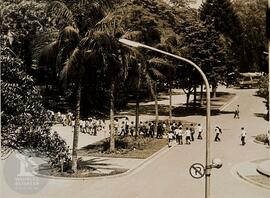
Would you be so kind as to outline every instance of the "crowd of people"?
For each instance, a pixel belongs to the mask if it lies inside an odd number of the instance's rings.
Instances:
[[[174,122],[170,124],[166,121],[159,121],[157,124],[157,129],[155,133],[155,121],[146,121],[144,122],[140,121],[138,125],[138,135],[140,135],[146,137],[159,138],[163,138],[165,134],[166,135],[171,136],[179,142],[179,144],[183,143],[183,138],[186,138],[186,143],[190,145],[190,141],[194,141],[195,127],[198,132],[198,136],[197,137],[198,139],[202,139],[202,132],[203,130],[201,125],[199,123],[196,127],[191,124],[190,123],[190,127],[184,128],[182,123],[180,122]],[[135,122],[133,121],[129,121],[129,120],[128,116],[124,119],[120,119],[122,120],[116,118],[114,121],[115,133],[120,136],[125,136],[129,135],[134,136],[135,134]]]
[[[185,143],[185,144],[190,145],[191,143],[192,142],[196,140],[194,139],[202,140],[202,137],[203,129],[200,123],[196,125],[192,124],[192,123],[184,127],[180,121],[179,123],[173,122],[169,127],[169,131],[167,135],[168,139],[168,146],[171,147],[171,142],[175,139],[178,144],[181,145]]]
[[[162,138],[167,134],[170,142],[174,138],[179,144],[183,144],[184,140],[186,144],[190,144],[195,138],[195,131],[197,131],[197,139],[202,140],[202,135],[203,129],[201,125],[194,126],[193,124],[190,124],[189,127],[184,127],[181,122],[173,122],[170,124],[166,121],[162,121],[158,122],[156,133],[155,130],[155,121],[146,121],[144,122],[140,121],[138,125],[138,135],[146,137],[158,138]],[[99,133],[104,133],[111,128],[110,126],[106,127],[105,120],[99,119],[94,118],[96,117],[88,117],[90,118],[80,120],[80,132],[85,133],[96,136]],[[114,126],[115,134],[119,136],[135,136],[136,128],[135,121],[130,121],[128,117],[123,118],[114,118]],[[68,114],[63,114],[59,112],[55,113],[49,109],[48,113],[51,122],[55,124],[61,124],[64,126],[72,126],[74,131],[75,125],[75,116],[70,112],[66,113]]]
[[[105,131],[105,120],[99,119],[94,118],[96,117],[90,117],[86,119],[82,119],[78,122],[80,122],[80,132],[85,133],[96,136],[99,133],[104,133]],[[74,130],[75,126],[75,115],[74,117],[73,113],[69,112],[67,114],[63,114],[60,112],[54,113],[53,111],[49,110],[48,112],[50,121],[54,124],[61,124],[64,126],[72,126],[73,130]]]
[[[181,122],[175,122],[175,121],[170,124],[166,121],[159,121],[157,125],[157,131],[155,132],[155,121],[146,121],[144,122],[140,121],[138,125],[138,131],[137,135],[140,135],[146,137],[158,138],[162,138],[167,134],[168,141],[168,145],[171,146],[171,142],[175,139],[178,144],[191,144],[195,139],[202,140],[203,128],[200,123],[195,126],[192,123],[184,127]],[[106,127],[105,120],[103,119],[97,119],[94,117],[90,117],[80,121],[80,132],[85,133],[96,136],[97,134],[102,133],[105,135],[106,131],[110,129],[110,126]],[[136,129],[135,121],[130,121],[128,117],[123,118],[114,118],[114,126],[115,134],[119,136],[135,136]],[[55,113],[49,109],[48,111],[49,118],[52,123],[57,124],[55,123],[61,124],[64,126],[72,126],[74,131],[75,125],[75,116],[70,112],[63,114],[59,112]],[[217,142],[221,141],[222,130],[220,126],[216,125],[214,129],[215,136],[214,141]],[[246,137],[247,133],[243,127],[241,129],[241,144],[244,146],[246,143]],[[237,105],[235,112],[234,118],[239,118],[239,105]],[[270,136],[268,133],[268,142],[270,142]]]

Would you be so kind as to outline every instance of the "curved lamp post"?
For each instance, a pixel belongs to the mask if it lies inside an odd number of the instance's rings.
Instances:
[[[204,73],[201,69],[201,68],[191,61],[185,58],[169,53],[165,51],[154,48],[143,44],[126,39],[119,39],[119,42],[132,47],[139,48],[139,47],[144,48],[164,54],[170,56],[188,63],[197,69],[197,70],[201,75],[204,81],[206,88],[206,106],[207,104],[206,113],[206,161],[205,168],[206,166],[205,183],[205,198],[210,198],[210,177],[212,165],[210,155],[210,118],[211,114],[210,109],[210,92],[209,83]]]

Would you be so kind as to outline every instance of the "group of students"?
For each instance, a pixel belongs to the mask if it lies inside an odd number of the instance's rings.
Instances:
[[[134,121],[130,121],[128,117],[127,117],[123,120],[121,120],[117,118],[115,118],[114,122],[114,126],[116,134],[120,136],[124,136],[129,135],[134,136],[135,134],[136,129],[136,125]],[[142,135],[146,137],[159,137],[163,134],[162,131],[164,130],[159,130],[159,127],[156,135],[155,132],[155,122],[153,121],[146,121],[144,122],[140,121],[138,125],[138,134],[136,135]]]
[[[185,140],[185,144],[191,144],[191,142],[195,140],[195,138],[202,140],[202,135],[203,129],[200,123],[196,126],[195,126],[192,124],[191,123],[189,127],[183,127],[182,123],[180,121],[177,125],[175,122],[171,125],[170,124],[168,135],[168,145],[170,148],[172,140],[175,139],[178,144],[181,145]],[[195,133],[197,133],[197,137],[195,137]]]
[[[92,118],[92,117],[87,118],[89,119],[84,120],[80,120],[80,132],[90,134],[88,135],[93,135],[95,136],[100,133],[105,133],[105,120]],[[72,127],[75,128],[75,122],[76,121],[72,120]]]
[[[54,113],[54,111],[50,110],[48,110],[48,113],[49,119],[52,123],[56,123],[63,124],[63,126],[71,126],[72,124],[72,120],[74,120],[74,118],[73,113],[69,112],[67,114],[63,114],[60,112]]]
[[[96,136],[97,134],[101,132],[105,132],[105,120],[99,119],[94,118],[96,117],[90,117],[84,120],[81,119],[79,122],[80,124],[80,132],[85,133]],[[50,121],[54,123],[58,123],[63,125],[64,126],[72,126],[72,127],[74,131],[75,125],[75,118],[73,114],[74,113],[68,112],[67,114],[63,114],[59,112],[55,113],[53,111],[49,110],[48,109],[48,113]]]

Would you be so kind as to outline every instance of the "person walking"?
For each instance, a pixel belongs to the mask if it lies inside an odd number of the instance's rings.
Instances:
[[[247,134],[243,126],[241,129],[241,143],[243,147],[246,143],[245,140]]]
[[[90,134],[89,125],[89,119],[86,119],[85,122],[85,133]]]
[[[173,137],[173,133],[171,132],[169,132],[167,136],[168,138],[168,147],[171,147],[172,145]]]
[[[121,127],[121,131],[119,135],[122,136],[123,135],[124,137],[125,133],[125,121],[122,121]]]
[[[180,125],[179,128],[179,144],[183,145],[181,144],[183,144],[183,140],[185,133],[185,132],[182,127],[182,125]]]
[[[153,121],[151,122],[150,123],[150,137],[152,137],[153,138],[155,134],[154,133],[154,129],[155,125]]]
[[[73,131],[75,131],[75,118],[72,118],[72,119],[71,123]]]
[[[198,137],[196,138],[202,140],[202,135],[203,129],[201,125],[200,126],[200,122],[197,127],[198,133]]]
[[[195,130],[193,126],[193,125],[192,123],[190,128],[191,132],[191,141],[194,141],[194,138]]]
[[[135,131],[135,126],[134,121],[131,121],[130,128],[130,133],[132,137]]]
[[[129,119],[127,116],[125,119],[125,133],[123,134],[128,135],[129,133]]]
[[[220,137],[219,137],[222,132],[222,129],[217,125],[216,125],[214,130],[215,132],[215,137],[214,141],[217,141],[215,142],[220,141]]]
[[[162,132],[163,128],[161,123],[158,123],[157,130],[157,136],[155,137],[159,138],[162,138]]]
[[[186,144],[190,144],[191,136],[191,130],[188,128],[187,127],[185,132],[186,140]]]
[[[234,112],[234,119],[239,119],[240,117],[240,111],[239,106],[238,104]]]
[[[177,128],[173,131],[175,132],[176,140],[177,143],[180,144],[180,130],[181,129]]]

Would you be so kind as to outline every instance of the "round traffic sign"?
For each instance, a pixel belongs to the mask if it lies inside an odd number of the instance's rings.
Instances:
[[[205,169],[203,165],[199,163],[196,163],[194,164],[190,167],[189,172],[192,177],[196,179],[198,179],[202,178],[205,174]]]

